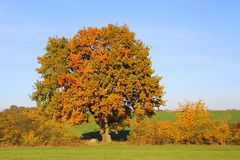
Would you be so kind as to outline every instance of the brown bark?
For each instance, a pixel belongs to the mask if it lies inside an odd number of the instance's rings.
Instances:
[[[102,142],[107,143],[111,143],[112,140],[111,137],[108,124],[106,119],[105,121],[105,125],[102,131],[102,135],[101,133],[102,138]]]

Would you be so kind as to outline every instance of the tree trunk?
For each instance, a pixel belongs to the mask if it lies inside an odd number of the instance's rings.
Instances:
[[[107,121],[105,121],[105,125],[103,129],[101,134],[102,138],[102,142],[107,143],[111,143],[112,140],[111,137],[108,124]]]
[[[102,133],[102,142],[107,143],[111,143],[112,139],[111,141],[111,135],[109,133],[105,132],[106,133]]]

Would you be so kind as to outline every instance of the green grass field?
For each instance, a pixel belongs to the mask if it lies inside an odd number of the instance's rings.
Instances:
[[[211,111],[212,115],[213,115],[213,119],[219,120],[223,120],[224,119],[228,121],[228,119],[230,123],[235,123],[240,122],[240,110],[231,110],[219,111],[215,110],[217,111]]]
[[[236,122],[240,121],[240,110],[213,110],[215,111],[211,111],[212,117],[212,119],[219,120],[225,120],[230,122],[231,123],[238,123]],[[157,112],[157,114],[151,119],[156,120],[166,120],[173,121],[177,118],[176,117],[174,112],[166,112],[160,111],[162,112]]]
[[[239,160],[240,154],[240,146],[215,146],[197,145],[193,146],[187,145],[177,145],[149,146],[131,146],[121,143],[116,144],[106,145],[87,146],[75,147],[38,148],[0,148],[0,160],[93,160],[91,159],[98,160]]]

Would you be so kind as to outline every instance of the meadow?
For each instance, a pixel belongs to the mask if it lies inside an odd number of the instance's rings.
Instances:
[[[214,110],[210,111],[210,112],[212,116],[211,118],[214,120],[223,120],[227,121],[231,123],[238,123],[236,122],[240,121],[240,110]],[[174,112],[166,111],[160,111],[158,112],[157,112],[155,116],[153,116],[152,120],[167,120],[172,121],[176,120],[176,116]]]
[[[173,145],[151,146],[133,146],[122,143],[112,143],[114,144],[106,145],[83,146],[79,147],[55,147],[37,148],[39,147],[31,148],[0,148],[0,160],[36,160],[34,159],[42,160],[77,160],[81,159],[114,160],[176,160],[204,160],[211,160],[215,159],[220,160],[238,160],[240,156],[240,146],[222,146],[190,145]]]

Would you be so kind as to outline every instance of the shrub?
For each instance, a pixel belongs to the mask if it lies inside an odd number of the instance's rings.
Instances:
[[[238,125],[231,129],[227,123],[221,123],[217,121],[210,120],[210,113],[207,109],[205,103],[200,101],[194,103],[192,102],[188,102],[182,106],[181,103],[176,111],[177,118],[175,122],[163,121],[156,122],[154,121],[146,121],[143,123],[138,123],[134,129],[130,133],[128,138],[129,142],[140,145],[149,144],[157,145],[160,144],[172,144],[176,143],[183,144],[240,144],[240,129],[238,129]]]
[[[138,123],[131,131],[128,137],[129,142],[139,145],[152,144],[156,145],[163,144],[172,144],[177,142],[179,136],[179,132],[177,127],[176,127],[174,123],[167,121],[160,122],[154,121],[143,121],[145,122]]]
[[[232,132],[231,141],[230,142],[231,144],[235,144],[240,145],[240,130],[234,130],[236,131]]]
[[[238,124],[232,124],[230,125],[230,129],[231,133],[229,143],[231,144],[235,144],[240,145],[240,122],[236,123]]]
[[[205,131],[203,136],[204,142],[204,144],[225,144],[229,143],[229,139],[231,134],[230,129],[228,125],[229,124],[225,124],[221,125],[216,122],[211,126],[212,127]]]
[[[0,121],[1,119],[0,128],[0,144],[11,145],[24,145],[28,146],[45,145],[58,145],[69,144],[73,140],[77,138],[71,131],[71,126],[63,123],[58,123],[49,119],[47,116],[40,112],[37,108],[33,108],[17,107],[14,106],[9,109],[7,109],[0,113]]]

